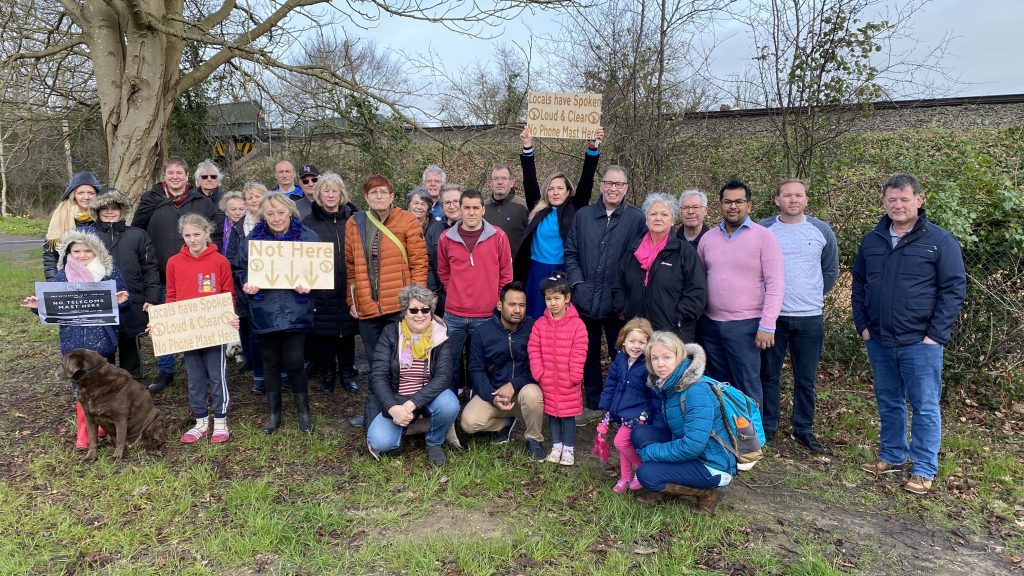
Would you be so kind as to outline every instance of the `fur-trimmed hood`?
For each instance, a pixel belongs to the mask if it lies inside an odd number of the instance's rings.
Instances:
[[[111,188],[108,192],[98,196],[94,199],[89,208],[90,214],[94,222],[100,222],[99,211],[103,208],[112,205],[118,205],[122,211],[122,216],[121,220],[124,220],[124,214],[130,205],[124,195],[119,191]]]
[[[113,259],[107,249],[99,238],[93,233],[76,230],[72,230],[64,234],[58,247],[58,269],[64,269],[68,249],[71,244],[78,243],[84,244],[90,247],[95,254],[98,261],[102,264],[104,271],[104,276],[109,276],[113,274],[114,266]]]
[[[686,355],[684,361],[689,363],[679,380],[675,385],[676,391],[681,392],[691,385],[699,380],[704,374],[706,363],[706,354],[702,347],[697,344],[685,344],[684,347]],[[662,390],[662,386],[667,382],[660,380],[652,373],[649,378],[647,386],[656,390]]]

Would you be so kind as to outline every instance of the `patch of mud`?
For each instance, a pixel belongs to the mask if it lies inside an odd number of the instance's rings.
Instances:
[[[370,540],[424,542],[433,538],[441,537],[454,540],[478,541],[482,538],[489,539],[506,539],[512,537],[512,528],[501,517],[489,515],[484,512],[440,507],[422,517],[402,525],[369,530],[367,536]]]
[[[1000,557],[1002,546],[961,529],[947,531],[912,513],[899,513],[865,511],[831,505],[805,493],[795,492],[784,485],[785,476],[796,470],[774,472],[759,471],[756,490],[738,480],[730,490],[722,506],[735,512],[741,511],[753,519],[748,536],[751,542],[772,550],[780,557],[795,561],[808,541],[822,550],[823,556],[844,572],[885,576],[896,574],[909,576],[960,575],[980,576],[1011,573],[1013,566]]]

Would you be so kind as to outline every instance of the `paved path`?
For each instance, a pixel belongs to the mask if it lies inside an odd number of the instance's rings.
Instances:
[[[41,246],[43,242],[42,238],[27,236],[17,236],[0,234],[0,252],[9,252],[20,251]]]

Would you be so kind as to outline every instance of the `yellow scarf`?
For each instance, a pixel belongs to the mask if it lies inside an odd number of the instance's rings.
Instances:
[[[403,364],[411,364],[412,359],[419,360],[426,360],[432,345],[432,338],[433,327],[429,325],[425,332],[417,334],[412,332],[406,320],[402,319],[400,323],[400,329],[403,340],[403,348],[400,353],[400,359]]]
[[[87,223],[93,221],[88,211],[83,212],[79,210],[78,206],[73,196],[58,205],[51,216],[46,235],[46,243],[49,249],[56,249],[64,233],[76,229],[76,223]]]

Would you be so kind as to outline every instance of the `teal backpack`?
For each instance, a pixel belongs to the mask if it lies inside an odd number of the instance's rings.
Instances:
[[[720,402],[722,418],[729,438],[722,438],[712,430],[711,436],[737,459],[737,469],[744,471],[749,470],[764,457],[762,449],[765,441],[762,419],[758,404],[743,392],[727,383],[719,382],[705,376],[700,379],[708,384]]]

